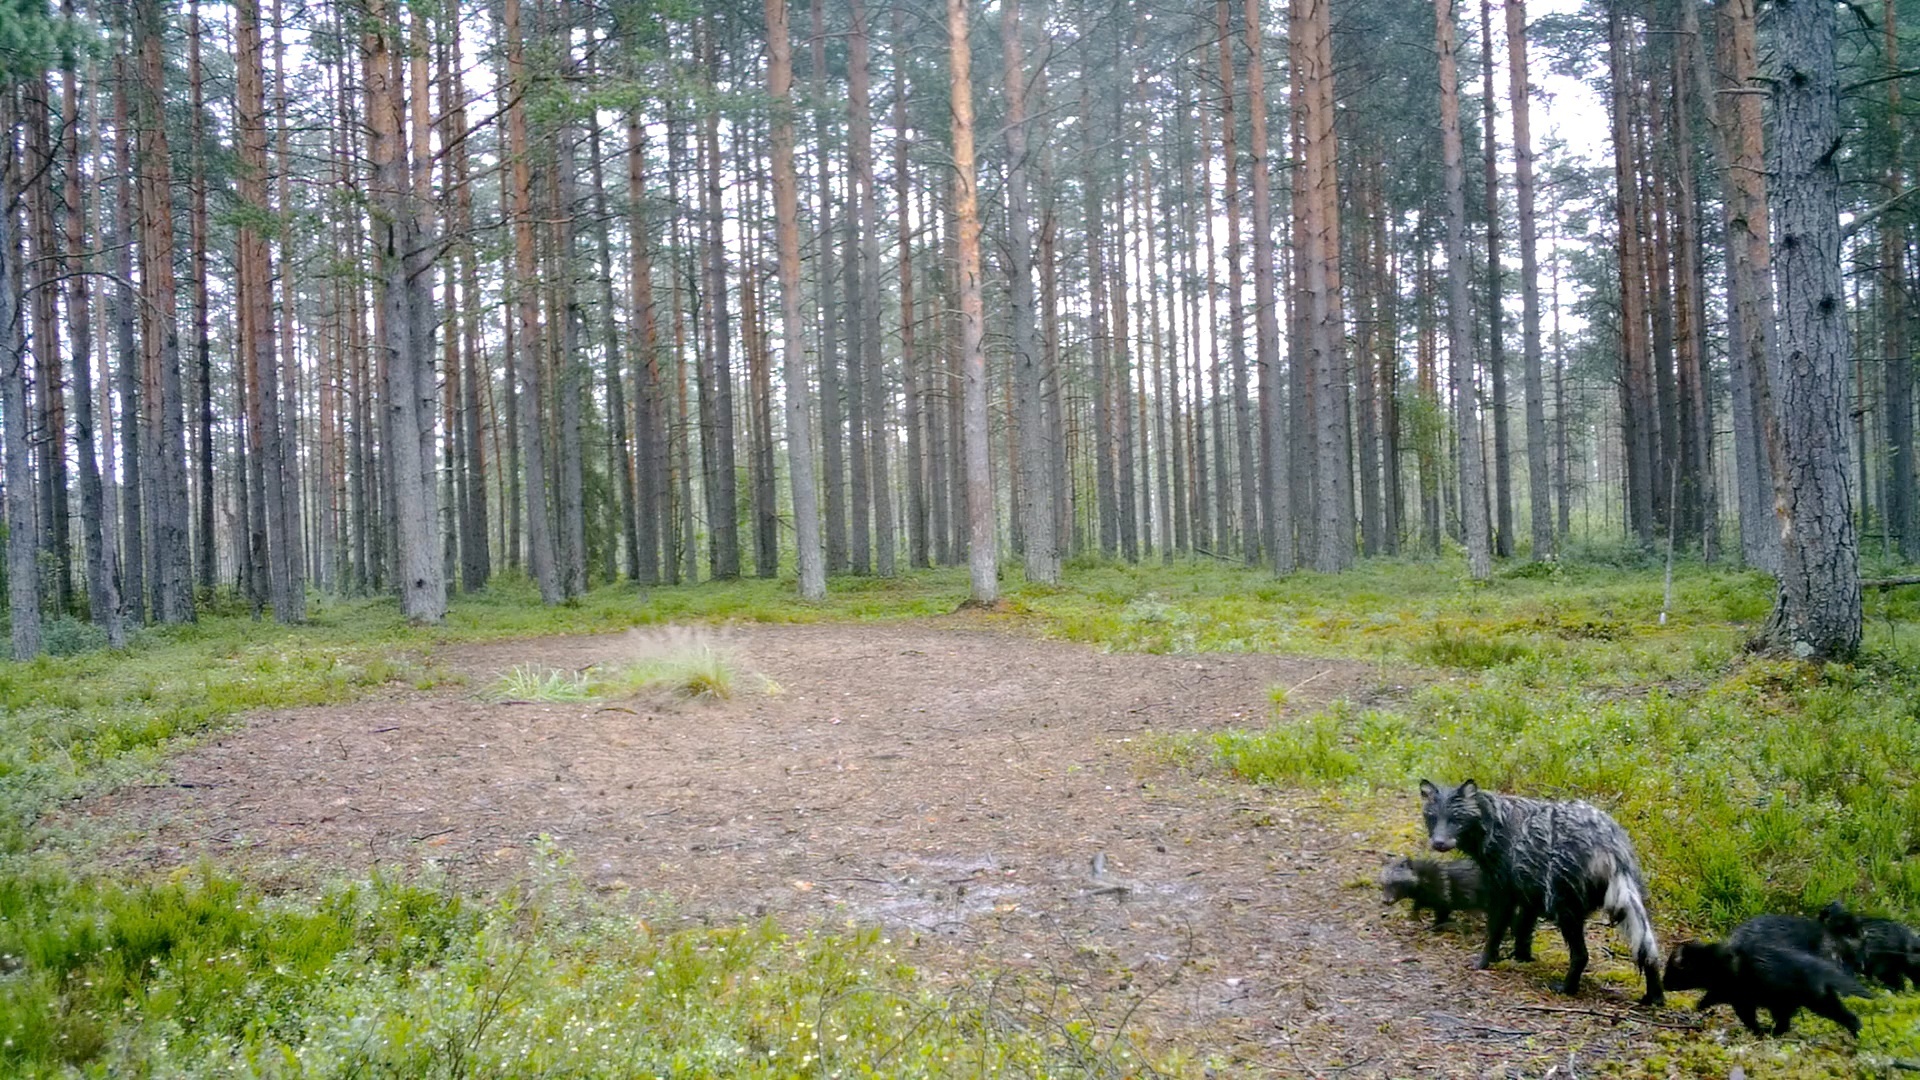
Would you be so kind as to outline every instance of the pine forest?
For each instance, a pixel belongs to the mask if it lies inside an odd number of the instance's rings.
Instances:
[[[0,1073],[25,1076],[825,1076],[1602,1075],[1887,1075],[1920,1068],[1920,998],[1853,995],[1885,940],[1920,915],[1920,478],[1915,467],[1920,244],[1919,0],[275,0],[0,0],[0,566],[12,660],[0,662]],[[1663,1007],[1660,964],[1718,1002],[1775,990],[1823,1003],[1796,1034]],[[1689,938],[1790,911],[1817,941],[1784,969]],[[1546,884],[1445,874],[1523,874],[1475,845],[1523,842],[1547,828]],[[1437,914],[1436,934],[1380,911],[1375,882]],[[1489,934],[1473,969],[1452,909]]]

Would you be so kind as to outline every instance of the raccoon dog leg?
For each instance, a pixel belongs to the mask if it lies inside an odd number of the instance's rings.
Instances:
[[[1530,906],[1522,905],[1519,911],[1514,926],[1514,960],[1530,963],[1533,959],[1533,941],[1536,925],[1539,915],[1538,911]]]
[[[1564,993],[1571,996],[1577,994],[1581,978],[1589,958],[1585,937],[1585,916],[1564,911],[1556,921],[1569,952],[1569,965],[1563,988]]]
[[[1808,1008],[1817,1015],[1830,1019],[1844,1027],[1857,1038],[1860,1030],[1860,1020],[1842,1002],[1838,993],[1830,988],[1824,997],[1808,1004]]]
[[[1514,916],[1515,903],[1511,897],[1501,895],[1490,900],[1487,916],[1486,942],[1481,956],[1475,966],[1477,970],[1488,968],[1498,960],[1501,943]]]

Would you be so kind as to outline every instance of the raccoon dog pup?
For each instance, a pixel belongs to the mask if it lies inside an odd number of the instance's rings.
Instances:
[[[1380,882],[1385,903],[1390,904],[1411,898],[1416,915],[1423,909],[1435,911],[1435,929],[1447,923],[1454,911],[1484,911],[1487,906],[1483,878],[1477,866],[1469,860],[1436,860],[1402,857],[1392,861],[1381,871]]]
[[[1836,900],[1821,912],[1820,921],[1834,934],[1855,939],[1858,944],[1856,969],[1896,991],[1904,989],[1909,980],[1920,989],[1920,935],[1903,924],[1890,919],[1855,916]]]
[[[1821,958],[1850,973],[1862,972],[1858,920],[1844,915],[1832,924],[1798,915],[1766,914],[1752,917],[1735,928],[1725,943],[1736,952],[1762,947],[1791,949]]]
[[[1488,896],[1487,939],[1477,966],[1486,967],[1497,961],[1501,942],[1510,927],[1515,931],[1515,959],[1530,960],[1532,931],[1537,920],[1544,915],[1559,927],[1571,958],[1562,991],[1575,994],[1588,961],[1584,930],[1587,916],[1602,909],[1625,936],[1631,955],[1647,981],[1641,1004],[1656,1005],[1663,1001],[1660,950],[1647,912],[1645,887],[1631,841],[1618,823],[1600,809],[1583,802],[1552,802],[1482,791],[1472,779],[1447,789],[1422,780],[1422,814],[1434,851],[1460,850],[1482,870]]]
[[[1773,1034],[1787,1034],[1793,1017],[1802,1007],[1835,1021],[1857,1037],[1861,1023],[1842,1002],[1841,996],[1864,996],[1864,990],[1842,968],[1826,958],[1779,943],[1750,940],[1741,945],[1687,941],[1676,947],[1666,967],[1667,985],[1674,989],[1706,989],[1696,1008],[1704,1010],[1718,1004],[1729,1004],[1750,1032],[1766,1034],[1758,1020],[1756,1008],[1767,1008],[1774,1022]]]

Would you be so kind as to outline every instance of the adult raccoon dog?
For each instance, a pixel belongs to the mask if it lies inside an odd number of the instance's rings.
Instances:
[[[1575,995],[1588,960],[1584,930],[1587,916],[1601,909],[1623,930],[1631,955],[1647,981],[1641,1004],[1656,1005],[1663,1001],[1660,950],[1646,909],[1644,884],[1631,841],[1618,823],[1600,809],[1583,802],[1553,802],[1481,791],[1472,779],[1446,789],[1421,780],[1422,812],[1433,850],[1444,852],[1459,849],[1481,868],[1488,894],[1486,944],[1476,966],[1486,968],[1498,959],[1501,942],[1511,925],[1515,933],[1515,959],[1532,960],[1531,937],[1536,922],[1542,915],[1554,921],[1562,933],[1571,958],[1562,991]]]
[[[1390,862],[1381,872],[1380,882],[1385,902],[1389,904],[1411,898],[1416,916],[1423,908],[1435,911],[1435,929],[1445,924],[1453,912],[1467,910],[1484,911],[1487,905],[1483,878],[1477,866],[1469,860],[1436,860],[1401,857]]]
[[[1755,1010],[1766,1007],[1773,1019],[1773,1034],[1787,1034],[1793,1017],[1802,1007],[1835,1021],[1857,1037],[1861,1022],[1841,1001],[1842,996],[1865,996],[1865,991],[1842,967],[1825,957],[1777,940],[1765,940],[1760,933],[1750,933],[1743,942],[1708,943],[1689,941],[1677,945],[1666,967],[1667,984],[1675,990],[1706,989],[1696,1007],[1702,1011],[1720,1003],[1730,1005],[1750,1032],[1764,1034]]]
[[[1920,989],[1920,934],[1895,920],[1880,918],[1861,918],[1847,911],[1839,901],[1833,901],[1820,913],[1819,920],[1830,933],[1855,941],[1857,960],[1855,969],[1896,991],[1904,990],[1909,980]]]

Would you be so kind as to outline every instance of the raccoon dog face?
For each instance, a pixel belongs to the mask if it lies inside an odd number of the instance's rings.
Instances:
[[[1482,793],[1473,779],[1467,779],[1456,787],[1442,788],[1427,780],[1421,780],[1422,813],[1432,849],[1440,853],[1462,848],[1470,852],[1476,849],[1482,832]]]

